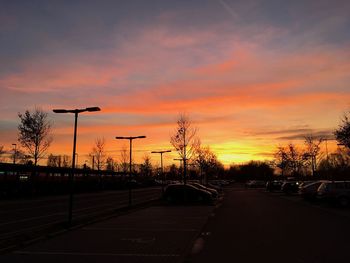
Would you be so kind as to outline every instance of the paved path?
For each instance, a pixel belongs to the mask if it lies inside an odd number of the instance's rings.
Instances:
[[[76,263],[81,262],[87,263],[92,262],[141,262],[145,263],[150,262],[165,262],[169,263],[182,261],[184,255],[189,252],[192,244],[208,219],[208,216],[215,207],[211,206],[154,206],[101,222],[87,226],[83,228],[71,231],[14,252],[0,256],[0,263],[14,262],[18,263],[22,262],[29,263],[51,262],[49,263],[62,262],[67,263],[72,262]]]
[[[34,238],[42,235],[48,232],[57,231],[63,228],[64,223],[68,220],[68,195],[61,195],[59,196],[44,196],[30,199],[8,200],[4,200],[0,201],[0,252],[3,248],[10,247],[24,241],[31,237]],[[111,214],[117,209],[127,207],[129,199],[128,190],[121,190],[119,191],[107,191],[91,193],[77,194],[74,195],[73,209],[73,223],[80,223],[89,221],[99,217]],[[135,205],[158,199],[161,195],[161,187],[150,187],[148,188],[133,189],[132,194],[132,203]]]
[[[320,208],[301,201],[295,201],[258,190],[232,188],[226,192],[226,197],[222,206],[215,211],[215,216],[211,217],[203,230],[203,234],[197,240],[191,254],[186,261],[192,263],[221,262],[255,263],[255,262],[282,263],[346,263],[350,262],[350,221],[349,217],[336,212],[334,209]]]

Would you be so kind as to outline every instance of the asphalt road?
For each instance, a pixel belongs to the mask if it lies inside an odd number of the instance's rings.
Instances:
[[[149,207],[75,230],[70,231],[1,256],[0,262],[138,262],[169,262],[180,263],[233,262],[246,263],[265,262],[272,263],[277,262],[290,263],[345,263],[350,262],[349,250],[350,246],[350,209],[342,210],[322,205],[308,203],[295,196],[286,196],[280,193],[269,193],[262,190],[246,189],[239,187],[225,188],[225,196],[222,203],[218,207],[206,206],[157,206]]]
[[[52,231],[61,228],[64,223],[68,220],[68,210],[69,198],[66,196],[41,197],[25,200],[0,201],[0,248],[8,246],[13,244],[36,236],[46,231]],[[74,195],[73,210],[73,222],[79,222],[89,220],[98,216],[107,214],[112,212],[119,208],[128,206],[128,190],[113,191],[94,193],[78,194]],[[153,188],[133,189],[132,194],[132,203],[133,205],[142,203],[159,198],[161,194],[161,187],[151,187]]]
[[[216,262],[237,262],[241,263],[266,262],[271,263],[275,262],[292,263],[325,263],[350,262],[350,210],[341,210],[321,205],[316,205],[305,202],[295,196],[289,197],[282,194],[273,194],[258,190],[239,188],[227,189],[224,202],[215,212],[215,216],[211,217],[194,244],[191,253],[185,262],[197,263]]]
[[[85,263],[105,262],[142,263],[177,263],[182,262],[184,257],[191,248],[193,242],[196,238],[207,221],[208,217],[215,207],[199,205],[189,206],[163,205],[160,201],[159,204],[136,210],[70,231],[65,232],[50,238],[45,239],[28,246],[13,251],[0,256],[0,262],[5,263],[38,263],[42,262],[59,263],[63,262],[68,263],[72,262],[76,263],[80,262]]]

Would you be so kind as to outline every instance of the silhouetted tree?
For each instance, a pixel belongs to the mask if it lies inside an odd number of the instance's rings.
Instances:
[[[43,158],[45,153],[49,147],[52,141],[51,130],[51,123],[48,121],[47,114],[37,107],[32,114],[30,111],[26,110],[24,114],[19,113],[18,116],[20,119],[20,123],[18,127],[18,140],[21,144],[28,152],[30,156],[34,159],[34,165],[37,165],[38,161]]]
[[[350,149],[350,116],[349,118],[350,113],[346,114],[344,114],[343,119],[342,117],[341,123],[338,128],[338,129],[335,130],[334,134],[336,138],[336,139],[339,143],[340,144],[344,145],[348,149]]]
[[[126,147],[124,145],[121,151],[120,158],[119,162],[120,160],[120,166],[123,173],[126,174],[128,172],[129,166],[129,158],[130,158]]]
[[[330,154],[328,162],[329,162],[330,166],[339,169],[346,169],[344,168],[350,167],[350,156],[348,150],[340,148],[338,148],[336,152]]]
[[[318,157],[320,153],[321,148],[320,147],[321,143],[325,140],[322,137],[317,139],[312,135],[311,134],[306,136],[305,137],[304,143],[306,147],[306,149],[304,155],[305,159],[309,159],[311,167],[312,175],[315,175],[318,163]]]
[[[169,166],[166,178],[174,180],[174,179],[178,179],[180,175],[180,173],[181,173],[179,168],[174,164],[173,164]]]
[[[281,169],[282,173],[282,177],[284,175],[291,175],[295,176],[302,175],[304,172],[304,168],[308,158],[307,154],[306,154],[297,147],[292,143],[291,143],[286,147],[280,146],[277,148],[277,152],[275,154],[275,163],[277,167]]]
[[[330,153],[328,159],[324,159],[320,161],[318,169],[318,171],[321,175],[322,176],[328,179],[340,178],[342,177],[348,179],[348,177],[350,173],[350,159],[349,150],[345,148],[339,148],[335,151],[337,152]]]
[[[108,156],[106,160],[106,170],[110,171],[114,171],[115,169],[115,165],[116,165],[114,160],[113,157],[109,156]]]
[[[282,146],[278,146],[277,149],[277,150],[274,155],[275,157],[275,161],[276,167],[280,168],[281,170],[281,174],[282,176],[286,175],[286,173],[288,169],[288,157],[287,150],[286,148]]]
[[[72,166],[72,159],[71,157],[67,155],[63,155],[61,158],[62,162],[62,167],[63,167],[67,168]]]
[[[0,162],[4,162],[5,160],[4,154],[5,154],[4,146],[2,144],[0,147]]]
[[[95,140],[95,144],[91,151],[90,156],[94,156],[94,165],[97,169],[98,170],[102,170],[102,169],[106,162],[105,143],[105,139],[103,138],[98,138]]]
[[[246,164],[240,165],[239,168],[241,174],[244,178],[249,179],[256,179],[265,180],[271,178],[273,175],[274,171],[270,164],[271,163],[259,161],[251,161]]]
[[[47,166],[54,167],[61,167],[62,165],[62,159],[61,155],[56,155],[50,154],[48,157],[47,162]]]
[[[180,114],[179,118],[177,122],[177,127],[174,132],[170,139],[170,142],[178,153],[184,165],[184,174],[183,178],[185,184],[186,182],[186,163],[192,158],[199,143],[198,139],[196,137],[197,129],[191,125],[192,123],[188,116],[184,114]]]
[[[30,156],[26,155],[25,152],[20,149],[17,148],[15,152],[13,151],[12,150],[11,157],[12,162],[15,158],[16,161],[16,164],[25,164],[30,160]]]
[[[305,155],[305,153],[298,149],[294,144],[290,143],[288,146],[288,164],[293,176],[297,176],[302,174],[303,172],[303,168],[307,159],[307,158]]]
[[[142,175],[148,177],[152,176],[152,168],[151,159],[149,155],[145,155],[143,159],[144,160],[140,167],[141,176]]]
[[[217,157],[214,152],[211,151],[209,146],[203,147],[199,145],[196,149],[195,153],[196,155],[194,162],[199,166],[200,172],[200,177],[202,182],[204,179],[204,183],[207,183],[207,175],[215,169],[218,163]]]

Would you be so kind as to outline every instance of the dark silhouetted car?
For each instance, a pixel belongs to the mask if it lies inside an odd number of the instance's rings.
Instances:
[[[271,192],[275,191],[279,191],[281,190],[282,182],[283,181],[278,180],[274,180],[272,181],[268,181],[266,184],[266,190]]]
[[[264,188],[266,186],[266,182],[261,180],[250,180],[246,182],[245,187],[248,188]]]
[[[172,184],[167,186],[165,190],[163,195],[163,199],[167,201],[169,203],[193,203],[212,204],[214,200],[212,194],[208,191],[200,189],[192,185],[188,184]]]
[[[199,183],[193,182],[189,183],[197,188],[210,192],[212,194],[213,198],[218,198],[219,195],[217,190],[213,188],[208,187]]]
[[[317,191],[317,197],[322,200],[329,201],[336,204],[337,205],[342,207],[346,207],[349,206],[350,202],[350,181],[328,181],[326,182],[322,182]]]
[[[305,199],[312,200],[316,199],[317,195],[317,191],[319,187],[323,182],[328,182],[324,180],[323,181],[319,180],[320,181],[316,181],[304,183],[299,186],[299,194]]]
[[[295,181],[286,181],[281,185],[281,189],[284,193],[289,194],[298,193],[299,187],[299,182]]]

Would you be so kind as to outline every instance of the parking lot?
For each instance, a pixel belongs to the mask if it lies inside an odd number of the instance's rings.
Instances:
[[[281,192],[270,193],[263,188],[246,189],[243,185],[235,184],[225,188],[223,200],[216,205],[166,205],[159,203],[113,218],[64,233],[44,240],[0,256],[0,262],[101,262],[105,261],[116,262],[184,262],[188,263],[223,262],[304,262],[331,263],[350,262],[348,250],[350,246],[350,229],[349,225],[350,209],[341,209],[321,203],[305,201],[297,195],[287,195]]]
[[[135,211],[101,222],[63,233],[36,243],[0,256],[0,262],[68,262],[164,262],[180,262],[190,249],[193,242],[197,237],[215,206],[165,206],[160,204]]]
[[[241,185],[226,190],[225,199],[222,206],[216,210],[214,217],[210,217],[208,222],[202,232],[207,234],[201,237],[201,249],[193,251],[187,258],[187,262],[199,263],[208,262],[306,262],[330,262],[350,262],[350,257],[348,250],[350,244],[349,209],[341,209],[323,204],[303,201],[298,195],[286,195],[281,192],[270,193],[263,188],[248,189]]]

